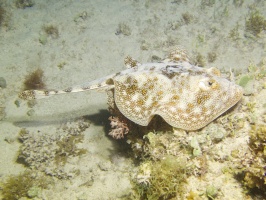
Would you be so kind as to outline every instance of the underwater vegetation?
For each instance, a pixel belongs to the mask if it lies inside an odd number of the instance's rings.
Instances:
[[[44,89],[46,85],[44,82],[44,71],[40,68],[37,69],[26,76],[24,82],[24,90],[39,89]]]
[[[244,1],[245,0],[233,0],[233,2],[234,6],[239,7],[241,7],[243,5]]]
[[[266,20],[262,14],[259,11],[255,10],[257,11],[252,11],[248,17],[248,18],[245,23],[246,31],[250,32],[251,33],[255,36],[258,36],[261,32],[266,30]]]
[[[47,43],[48,39],[48,38],[55,39],[59,38],[59,31],[57,27],[53,25],[46,25],[42,27],[42,32],[40,36],[39,37],[39,42],[44,45]],[[63,64],[62,67],[64,66]]]
[[[0,28],[7,28],[7,30],[10,26],[11,13],[10,15],[10,13],[4,4],[3,5],[1,1],[0,4]]]
[[[209,63],[213,63],[217,58],[217,54],[214,52],[209,52],[207,56],[208,57],[208,61]]]
[[[205,9],[207,7],[211,7],[215,4],[215,0],[201,0],[201,5],[200,3],[201,9]]]
[[[241,168],[239,174],[241,174],[242,179],[243,183],[247,188],[260,190],[261,191],[266,192],[266,137],[266,125],[259,124],[251,125],[251,129],[249,133],[250,134],[250,138],[249,142],[250,152],[247,153],[243,159],[242,157]]]
[[[35,3],[31,0],[16,0],[15,4],[17,8],[19,8],[24,9],[28,7],[32,7],[34,4]]]
[[[202,67],[206,66],[206,61],[204,57],[201,53],[198,53],[195,59],[196,66],[197,65]]]
[[[6,12],[4,8],[0,5],[0,26],[3,24],[5,17]]]
[[[240,39],[239,27],[238,23],[232,30],[230,30],[229,34],[229,38],[230,38],[234,41],[236,41]]]
[[[39,175],[35,172],[29,170],[17,175],[10,175],[7,179],[0,183],[1,187],[1,191],[3,199],[4,200],[17,200],[23,198],[23,197],[27,199],[35,198],[39,196],[42,189],[44,189],[48,188],[48,186],[52,184],[52,180],[47,177],[40,175]]]
[[[142,163],[140,167],[140,171],[137,177],[137,181],[134,182],[134,192],[132,198],[137,199],[148,199],[146,200],[162,199],[183,198],[184,183],[186,183],[186,179],[188,171],[186,161],[176,157],[172,156],[168,156],[164,159],[159,161],[153,162],[149,162],[149,161]]]
[[[193,175],[196,176],[203,176],[207,172],[208,166],[206,156],[198,153],[195,149],[200,148],[198,143],[188,138],[185,132],[176,132],[176,133],[168,131],[169,132],[150,132],[142,138],[134,139],[128,136],[133,151],[135,156],[140,162],[136,176],[132,180],[133,187],[132,198],[130,199],[183,199],[187,193],[186,187],[188,178]],[[207,196],[207,193],[202,194]]]
[[[182,13],[182,21],[185,22],[183,23],[187,25],[191,23],[192,21],[193,23],[194,18],[195,17],[188,12],[184,12],[186,13]]]
[[[82,155],[87,153],[87,150],[82,148],[78,148],[77,145],[77,144],[82,142],[84,139],[84,134],[80,134],[76,135],[70,135],[69,137],[65,137],[60,140],[57,141],[56,144],[59,147],[57,151],[56,150],[55,161],[56,165],[65,165],[67,161],[68,157],[73,157]]]
[[[264,89],[265,87],[264,88],[265,83],[264,80],[263,80],[266,75],[266,59],[264,59],[257,65],[256,65],[252,63],[248,66],[248,70],[247,68],[248,73],[242,74],[239,78],[237,82],[238,82],[238,84],[244,88],[244,94],[248,95],[249,94],[253,94],[258,91],[253,88],[258,87],[259,84],[261,84],[260,89],[262,85]]]
[[[241,121],[236,120],[245,126],[245,133],[248,138],[246,147],[239,148],[232,151],[231,156],[234,158],[232,164],[232,174],[234,174],[236,179],[242,183],[245,193],[253,197],[265,196],[266,192],[266,128],[265,121],[266,123],[265,112],[265,102],[262,100],[257,100],[255,99],[265,95],[265,91],[266,63],[264,58],[260,63],[256,65],[251,63],[248,67],[246,74],[241,74],[238,79],[238,83],[244,88],[244,94],[247,94],[243,98],[243,103],[241,111],[243,116],[245,116]],[[238,131],[236,124],[234,126],[235,131]],[[227,127],[228,125],[231,123],[227,123]]]
[[[53,39],[57,39],[59,36],[59,31],[57,27],[53,25],[45,25],[47,26],[43,26],[43,29],[45,33]]]

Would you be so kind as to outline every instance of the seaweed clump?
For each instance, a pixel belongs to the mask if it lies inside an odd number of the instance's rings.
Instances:
[[[45,85],[43,78],[44,80],[44,75],[43,75],[44,73],[42,69],[38,68],[38,69],[34,71],[27,75],[24,81],[24,90],[28,90],[43,89],[45,88],[46,84]]]
[[[244,185],[248,188],[249,188],[256,191],[266,192],[266,137],[266,125],[261,125],[263,124],[258,125],[254,124],[256,125],[252,125],[250,132],[249,149],[250,151],[245,154],[246,155],[242,156],[240,169],[241,167],[240,173],[237,174],[241,177],[242,177]]]
[[[53,39],[57,39],[59,36],[59,31],[57,27],[53,25],[46,25],[48,26],[44,26],[43,29],[45,33]]]
[[[32,7],[34,4],[35,3],[31,0],[16,0],[16,4],[15,2],[17,8],[19,8],[24,9],[28,7]]]
[[[244,180],[246,185],[251,188],[258,187],[256,188],[262,189],[266,192],[266,167],[265,169],[266,163],[266,126],[264,125],[253,125],[250,134],[250,138],[249,145],[252,152],[253,160],[252,164],[247,169]]]
[[[6,28],[4,29],[9,30],[10,26],[10,21],[11,15],[7,8],[6,7],[4,3],[2,4],[0,1],[0,28]]]
[[[149,200],[158,199],[163,199],[182,198],[183,200],[185,189],[184,191],[184,187],[186,182],[187,174],[187,165],[185,159],[178,159],[173,156],[169,156],[164,159],[159,161],[153,162],[148,161],[143,163],[140,167],[140,172],[137,176],[136,181],[134,181],[134,193],[132,194],[134,199],[145,199]]]
[[[206,62],[204,56],[202,54],[198,53],[195,59],[196,61],[195,60],[196,64],[197,65],[199,66],[202,67],[206,66]]]
[[[33,198],[38,196],[38,192],[32,192],[33,190],[37,191],[37,188],[39,192],[41,189],[45,189],[51,184],[51,180],[44,176],[37,175],[37,173],[33,173],[32,171],[26,171],[18,175],[10,175],[5,181],[1,182],[1,187],[3,200],[17,200],[23,198]]]
[[[4,8],[2,8],[1,4],[0,6],[0,25],[2,25],[4,21],[6,12]]]
[[[177,132],[159,132],[155,133],[151,132],[144,136],[143,140],[139,139],[134,141],[130,136],[128,141],[132,142],[132,147],[133,151],[142,161],[135,176],[132,181],[133,185],[132,199],[146,199],[150,200],[157,199],[184,199],[184,196],[189,192],[186,190],[187,180],[191,175],[202,176],[206,173],[207,164],[205,156],[203,155],[196,156],[192,154],[192,150],[189,144],[190,138],[189,140],[185,131],[176,130]]]
[[[245,23],[246,31],[251,32],[254,36],[258,36],[261,32],[266,30],[266,22],[265,18],[261,15],[259,11],[254,11],[252,12],[251,12],[249,17],[246,21]]]
[[[217,58],[217,54],[214,52],[209,52],[208,55],[208,62],[213,63]]]
[[[184,12],[186,13],[182,13],[182,21],[185,22],[183,23],[187,25],[191,23],[192,21],[193,23],[194,18],[195,17],[188,12]]]
[[[87,153],[87,150],[82,148],[80,148],[76,145],[79,143],[83,142],[84,138],[84,134],[76,134],[78,135],[72,134],[74,135],[70,134],[72,135],[68,136],[62,138],[56,142],[56,144],[59,148],[56,151],[55,157],[55,161],[56,165],[65,165],[68,159],[68,157],[73,157],[82,155]]]

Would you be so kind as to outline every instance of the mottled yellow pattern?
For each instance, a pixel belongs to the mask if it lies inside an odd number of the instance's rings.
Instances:
[[[18,96],[23,99],[36,99],[46,97],[53,95],[74,92],[78,92],[96,89],[103,89],[107,90],[114,89],[114,94],[115,102],[118,108],[123,115],[132,121],[143,126],[147,126],[154,115],[159,115],[168,123],[174,127],[189,130],[196,130],[205,126],[234,105],[242,98],[242,88],[234,83],[222,77],[220,71],[215,68],[211,68],[207,69],[192,65],[185,51],[179,48],[171,52],[167,58],[159,63],[151,63],[141,64],[130,57],[125,58],[125,64],[129,68],[118,73],[104,77],[80,86],[71,87],[66,90],[42,91],[37,90],[31,91],[24,91]]]

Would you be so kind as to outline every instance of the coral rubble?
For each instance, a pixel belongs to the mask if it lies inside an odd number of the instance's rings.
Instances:
[[[129,127],[128,129],[127,124],[122,121],[121,120],[120,122],[118,117],[111,117],[107,118],[112,122],[110,124],[112,129],[109,133],[109,135],[110,135],[114,138],[119,139],[124,138],[124,135],[128,134],[129,130]]]
[[[70,178],[74,176],[78,173],[71,165],[67,166],[67,160],[71,158],[79,156],[87,152],[86,150],[77,146],[77,144],[82,142],[84,138],[84,131],[89,127],[89,123],[84,120],[79,120],[75,128],[71,123],[64,124],[61,128],[60,127],[57,131],[55,135],[53,135],[46,133],[31,133],[25,129],[21,129],[19,138],[22,143],[18,157],[18,161],[23,162],[32,169],[37,169],[40,171],[44,172],[48,175],[54,176],[60,178]]]

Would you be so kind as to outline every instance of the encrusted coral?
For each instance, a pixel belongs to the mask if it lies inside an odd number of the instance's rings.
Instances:
[[[118,117],[111,117],[107,118],[112,122],[110,124],[112,129],[109,133],[113,138],[118,139],[124,138],[124,135],[128,134],[129,130],[128,126],[127,125],[127,124],[122,121],[120,121]]]
[[[155,160],[161,160],[170,155],[171,155],[175,156],[180,155],[181,151],[181,143],[179,139],[179,137],[175,137],[172,132],[166,133],[161,133],[163,132],[155,133],[151,132],[144,136],[144,142],[143,149],[145,153],[145,156],[149,156],[150,159]],[[180,138],[182,137],[181,135]]]
[[[89,127],[89,123],[84,120],[79,120],[78,122],[74,122],[65,124],[56,131],[57,132],[52,134],[46,133],[31,133],[25,129],[21,130],[19,138],[22,143],[19,154],[18,159],[19,161],[23,162],[32,169],[37,169],[44,172],[49,175],[55,176],[59,178],[69,178],[74,176],[77,172],[74,168],[70,166],[66,167],[67,161],[69,159],[86,153],[86,150],[77,146],[77,144],[82,142],[84,138],[84,131]]]

